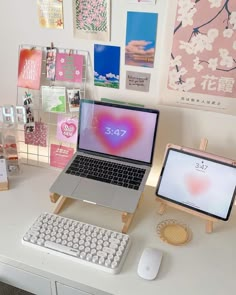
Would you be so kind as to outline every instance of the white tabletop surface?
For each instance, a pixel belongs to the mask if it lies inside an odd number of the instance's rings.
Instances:
[[[22,245],[21,240],[23,235],[36,218],[44,211],[52,212],[55,204],[51,203],[49,197],[49,188],[59,172],[45,168],[24,166],[20,175],[10,179],[10,190],[0,192],[0,232],[1,236],[0,247],[0,261],[27,270],[32,270],[37,274],[48,273],[51,277],[58,276],[64,282],[80,283],[108,293],[124,295],[141,294],[153,294],[210,295],[235,294],[235,280],[236,260],[234,256],[236,249],[236,207],[233,208],[230,220],[226,222],[219,221],[214,224],[214,231],[210,234],[205,233],[205,222],[201,219],[173,208],[168,208],[164,215],[158,215],[159,202],[155,201],[154,187],[146,187],[143,199],[136,213],[135,217],[128,233],[132,241],[132,245],[120,274],[113,275],[52,255]],[[71,200],[69,200],[60,214],[64,216],[120,231],[122,226],[120,212]],[[156,232],[157,223],[172,218],[188,225],[193,234],[191,242],[182,246],[173,246],[162,242]],[[156,247],[164,252],[163,258],[158,276],[154,281],[146,281],[137,276],[137,267],[140,256],[145,247]]]

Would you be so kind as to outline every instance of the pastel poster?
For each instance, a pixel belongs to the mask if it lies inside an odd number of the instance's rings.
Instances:
[[[172,46],[169,66],[168,85],[168,89],[184,92],[200,93],[214,96],[236,97],[236,14],[236,0],[210,0],[204,1],[178,0],[175,20],[175,24],[173,30],[173,42]],[[210,103],[215,103],[215,100]]]
[[[81,83],[82,81],[83,67],[83,55],[77,54],[57,53],[56,58],[56,80],[59,81],[65,81],[77,83]]]
[[[114,88],[118,89],[119,88],[120,76],[120,47],[116,46],[104,45],[95,44],[94,47],[94,85],[97,86]]]
[[[155,50],[156,44],[156,39],[158,19],[158,13],[134,12],[128,12],[127,15],[126,40],[125,55],[125,64],[133,66],[147,67],[152,68],[154,65]]]
[[[24,48],[20,50],[19,62],[18,71],[18,81],[17,86],[19,87],[33,89],[38,90],[40,87],[41,72],[42,62],[42,52],[41,50],[33,49],[28,49]]]

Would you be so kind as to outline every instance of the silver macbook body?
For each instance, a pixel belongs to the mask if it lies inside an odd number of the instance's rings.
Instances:
[[[75,154],[50,188],[51,192],[110,208],[131,213],[135,211],[139,200],[143,190],[152,165],[156,134],[159,116],[159,111],[156,110],[111,103],[82,99],[80,103],[79,126],[77,149]]]

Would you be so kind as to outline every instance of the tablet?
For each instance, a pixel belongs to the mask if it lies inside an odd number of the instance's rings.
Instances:
[[[168,143],[163,165],[160,175],[156,190],[156,194],[158,197],[177,204],[199,212],[225,221],[229,219],[230,213],[233,205],[236,192],[236,163],[235,161],[211,154],[206,152],[169,144]]]

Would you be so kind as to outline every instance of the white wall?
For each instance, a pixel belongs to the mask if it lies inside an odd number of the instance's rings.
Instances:
[[[175,7],[174,2],[177,0],[157,0],[157,6],[127,4],[125,0],[111,0],[112,4],[112,18],[111,41],[104,44],[116,45],[121,47],[121,82],[119,90],[99,87],[95,88],[97,97],[105,97],[132,102],[138,102],[151,107],[159,108],[161,112],[161,118],[158,132],[155,164],[161,162],[165,145],[169,142],[186,145],[192,147],[198,147],[201,137],[207,137],[209,141],[208,151],[232,158],[236,159],[236,134],[235,130],[236,122],[236,116],[190,109],[177,108],[162,105],[159,94],[163,82],[161,78],[168,63],[168,56],[160,49],[164,48],[169,36],[164,33],[170,29],[166,20],[166,16],[170,14]],[[0,1],[0,38],[1,42],[0,53],[0,82],[1,88],[0,99],[1,105],[10,103],[15,105],[16,99],[17,68],[18,64],[18,47],[22,44],[30,44],[44,46],[48,46],[53,42],[56,47],[88,50],[93,58],[93,47],[94,43],[102,43],[78,39],[73,38],[73,33],[72,0],[64,0],[64,18],[65,26],[64,30],[43,29],[39,27],[37,13],[37,1],[28,0]],[[154,69],[147,69],[137,68],[138,71],[151,72],[151,83],[149,93],[145,93],[125,90],[125,74],[127,70],[135,71],[135,67],[124,66],[124,52],[126,21],[126,12],[131,10],[136,11],[159,12],[157,39],[157,45]]]

